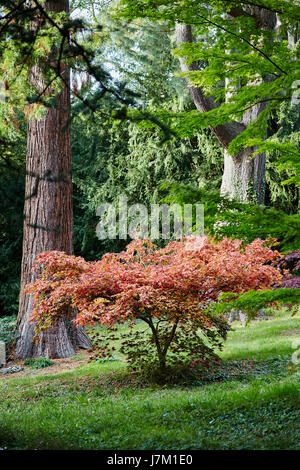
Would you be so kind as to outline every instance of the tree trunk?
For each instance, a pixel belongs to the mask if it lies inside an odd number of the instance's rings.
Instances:
[[[265,174],[266,158],[264,153],[260,153],[253,157],[253,153],[256,147],[248,147],[240,151],[238,155],[231,156],[225,147],[224,152],[224,166],[221,189],[221,196],[227,196],[231,199],[237,199],[241,201],[251,201],[258,204],[264,204],[265,198]],[[246,127],[253,121],[258,118],[261,111],[265,108],[266,104],[260,104],[252,107],[245,113],[242,120],[242,124]],[[227,89],[226,98],[229,99],[231,94],[230,85],[229,81],[225,80]]]
[[[259,154],[254,158],[251,156],[255,149],[254,147],[241,151],[238,155],[233,157],[224,149],[224,166],[221,189],[221,196],[227,196],[231,199],[236,199],[242,201],[251,201],[258,204],[263,204],[265,199],[265,154]]]
[[[39,342],[34,341],[34,325],[28,321],[32,311],[32,297],[24,294],[24,288],[27,283],[34,281],[35,275],[31,269],[36,256],[41,252],[54,250],[63,251],[69,254],[73,252],[72,234],[73,228],[70,128],[69,124],[64,128],[70,118],[70,108],[69,69],[65,68],[62,72],[64,80],[63,88],[58,97],[59,108],[49,108],[42,119],[29,119],[28,125],[26,167],[27,174],[26,181],[24,216],[23,249],[21,275],[21,285],[17,326],[19,330],[20,336],[17,342],[15,354],[16,358],[44,356],[54,358],[71,356],[75,354],[75,346],[87,348],[91,347],[91,343],[85,332],[72,326],[68,328],[67,323],[63,320],[56,326],[50,328],[41,334]],[[68,0],[46,2],[45,9],[50,12],[68,11]],[[44,84],[38,67],[34,65],[29,74],[29,80],[40,90],[44,90]]]

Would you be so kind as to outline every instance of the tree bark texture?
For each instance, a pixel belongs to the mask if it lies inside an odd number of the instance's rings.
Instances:
[[[251,122],[257,118],[267,104],[260,104],[253,107],[245,112],[242,120],[238,122],[234,121],[215,127],[210,128],[224,148],[224,169],[221,190],[221,195],[226,196],[244,201],[254,200],[256,203],[263,204],[265,197],[265,154],[258,154],[253,158],[251,156],[255,149],[254,147],[242,150],[236,155],[230,155],[227,149],[231,141],[233,140],[245,130]],[[237,16],[252,16],[255,20],[257,28],[272,30],[276,27],[276,14],[262,8],[249,6],[244,9],[236,8],[229,13],[232,17]],[[206,97],[201,87],[194,87],[187,77],[186,80],[189,89],[191,96],[197,109],[202,112],[206,112],[218,107],[218,104],[211,97]],[[184,43],[193,41],[191,25],[176,24],[176,29],[177,45]],[[197,64],[193,63],[188,65],[185,58],[179,58],[182,72],[197,70]]]

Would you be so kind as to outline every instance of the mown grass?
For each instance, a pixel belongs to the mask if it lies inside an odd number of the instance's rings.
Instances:
[[[251,323],[247,328],[236,322],[222,353],[224,361],[222,367],[208,374],[207,380],[192,386],[152,386],[140,383],[134,374],[128,374],[123,361],[91,363],[73,371],[53,376],[9,380],[0,382],[0,447],[11,449],[238,449],[300,449],[300,372],[298,367],[290,362],[293,351],[292,342],[299,334],[300,323],[299,314],[292,318],[290,312],[282,311],[269,320]]]

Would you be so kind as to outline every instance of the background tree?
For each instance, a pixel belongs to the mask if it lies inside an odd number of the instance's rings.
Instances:
[[[203,187],[209,179],[211,189],[218,189],[221,183],[222,169],[222,154],[220,145],[206,129],[201,129],[193,138],[187,137],[170,139],[162,145],[161,129],[149,124],[139,126],[134,122],[126,120],[112,122],[106,118],[117,105],[111,96],[107,96],[101,103],[101,108],[94,113],[94,119],[91,120],[87,109],[76,110],[78,103],[74,102],[72,133],[73,172],[75,207],[75,252],[83,255],[90,260],[98,258],[108,251],[117,251],[125,247],[127,241],[111,240],[101,241],[97,239],[95,228],[97,224],[96,210],[103,202],[111,202],[118,206],[119,195],[127,195],[128,204],[143,203],[150,208],[151,204],[159,202],[166,192],[161,186],[166,181],[178,182]],[[101,32],[101,45],[103,61],[107,63],[107,67],[137,95],[136,99],[144,109],[154,116],[163,108],[167,111],[176,111],[189,110],[194,107],[182,79],[174,75],[178,68],[178,60],[171,53],[174,36],[167,26],[150,24],[144,24],[140,21],[127,27],[124,20],[114,19],[109,8],[102,15],[99,20],[104,26]],[[96,88],[92,82],[89,87]]]

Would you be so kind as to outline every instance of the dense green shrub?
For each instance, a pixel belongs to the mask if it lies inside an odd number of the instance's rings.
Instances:
[[[32,368],[36,369],[45,368],[54,365],[54,362],[51,360],[45,357],[41,357],[39,358],[29,358],[25,359],[24,364],[25,365],[29,366]]]

